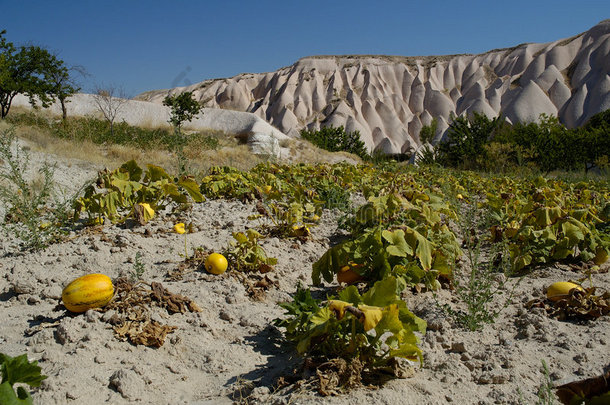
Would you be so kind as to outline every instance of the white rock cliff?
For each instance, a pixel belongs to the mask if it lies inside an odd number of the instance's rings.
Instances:
[[[347,131],[358,130],[367,147],[389,153],[411,153],[420,145],[419,134],[421,128],[437,118],[438,128],[434,142],[438,142],[446,131],[452,115],[482,113],[490,117],[502,115],[513,123],[535,121],[543,113],[557,116],[568,127],[580,126],[593,115],[610,108],[610,20],[605,20],[584,33],[571,38],[540,44],[523,44],[507,49],[494,50],[478,55],[463,55],[412,57],[388,56],[315,56],[301,59],[291,66],[282,68],[274,72],[257,74],[241,74],[231,78],[209,80],[186,87],[142,93],[138,99],[160,103],[168,92],[193,91],[197,99],[206,107],[243,111],[254,113],[289,135],[296,136],[301,128],[317,129],[322,126],[345,126]]]

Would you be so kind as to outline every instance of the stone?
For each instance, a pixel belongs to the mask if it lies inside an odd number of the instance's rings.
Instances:
[[[127,369],[121,369],[114,372],[109,379],[109,387],[115,390],[121,394],[123,398],[133,400],[143,397],[143,392],[145,388],[145,383],[139,375],[135,371]]]
[[[248,146],[251,152],[255,154],[273,158],[280,159],[281,153],[279,142],[274,136],[270,134],[260,133],[254,133],[249,135],[247,140]]]

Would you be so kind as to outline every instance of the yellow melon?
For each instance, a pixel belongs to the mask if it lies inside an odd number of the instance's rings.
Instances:
[[[62,301],[64,305],[69,311],[79,313],[84,312],[90,309],[103,307],[111,300],[114,294],[114,288],[111,280],[107,275],[97,273],[85,275],[74,280],[65,287],[62,292]]]

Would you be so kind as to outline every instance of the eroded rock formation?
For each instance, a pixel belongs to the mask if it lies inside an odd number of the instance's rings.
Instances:
[[[483,113],[490,117],[502,114],[513,123],[534,121],[543,113],[558,116],[567,127],[581,126],[592,115],[610,108],[610,20],[605,20],[584,33],[571,38],[540,44],[535,43],[518,45],[512,48],[494,50],[478,55],[464,55],[412,57],[378,56],[319,56],[302,58],[291,66],[268,73],[239,75],[232,78],[209,80],[187,87],[171,89],[171,92],[192,91],[204,106],[251,112],[256,114],[289,135],[297,135],[300,129],[342,124],[349,131],[358,130],[368,147],[390,153],[412,152],[419,144],[419,130],[436,118],[439,124],[434,142],[441,140],[453,114]],[[169,90],[160,90],[141,94],[140,99],[160,103]]]

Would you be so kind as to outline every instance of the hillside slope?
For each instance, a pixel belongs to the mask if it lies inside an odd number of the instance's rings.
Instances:
[[[411,152],[419,143],[419,133],[422,126],[437,118],[439,123],[435,142],[440,139],[448,126],[451,115],[478,112],[491,117],[502,114],[512,122],[527,122],[536,120],[540,113],[556,115],[568,128],[580,125],[593,115],[610,108],[610,20],[605,20],[583,34],[553,42],[523,44],[507,49],[492,50],[484,54],[416,57],[384,56],[318,56],[302,58],[291,66],[267,73],[238,75],[232,78],[209,80],[186,87],[171,89],[171,92],[193,91],[203,106],[253,112],[285,133],[296,135],[300,129],[332,125],[344,125],[348,131],[359,130],[367,146],[388,153]],[[141,94],[138,99],[160,103],[169,90],[159,90]]]

